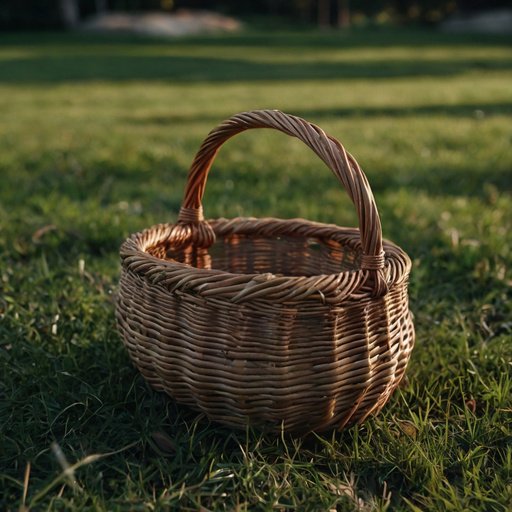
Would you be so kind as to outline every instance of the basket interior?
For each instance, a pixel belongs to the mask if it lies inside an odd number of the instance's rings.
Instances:
[[[360,254],[349,247],[335,240],[289,236],[267,237],[251,235],[232,234],[218,239],[208,250],[195,248],[191,246],[177,249],[165,244],[160,244],[147,249],[149,253],[162,259],[172,260],[199,268],[215,269],[238,274],[269,273],[286,276],[310,276],[337,273],[359,269]]]

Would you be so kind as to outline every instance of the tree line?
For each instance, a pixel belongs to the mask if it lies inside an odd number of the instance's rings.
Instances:
[[[72,27],[85,17],[108,11],[172,11],[180,9],[208,9],[236,16],[269,16],[283,18],[291,23],[316,24],[324,27],[329,26],[341,27],[349,25],[353,19],[373,19],[383,14],[396,23],[435,23],[455,12],[467,12],[510,6],[509,0],[2,0],[0,4],[0,28],[5,29],[50,29]]]

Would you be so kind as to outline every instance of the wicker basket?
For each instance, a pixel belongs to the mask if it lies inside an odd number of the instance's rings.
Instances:
[[[153,388],[165,391],[177,401],[204,412],[212,419],[234,427],[253,425],[275,431],[283,429],[300,433],[343,427],[361,422],[381,409],[404,375],[414,341],[414,330],[408,305],[407,285],[411,262],[400,248],[382,238],[380,219],[368,181],[357,163],[339,142],[305,120],[276,111],[253,111],[233,116],[211,132],[201,146],[190,169],[184,200],[177,223],[158,225],[131,236],[121,247],[122,270],[117,306],[117,322],[131,359]],[[273,128],[303,141],[322,159],[344,186],[358,211],[359,229],[341,227],[299,219],[247,218],[204,220],[201,203],[208,173],[220,146],[233,135],[251,128]]]

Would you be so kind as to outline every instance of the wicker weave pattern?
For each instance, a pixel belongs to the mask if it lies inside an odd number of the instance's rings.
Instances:
[[[380,219],[369,184],[357,163],[336,140],[304,120],[275,111],[258,111],[236,115],[209,133],[192,164],[178,223],[159,225],[130,237],[121,247],[122,269],[117,309],[118,326],[132,359],[150,385],[228,425],[242,427],[249,422],[274,431],[283,428],[295,432],[319,431],[363,421],[380,410],[402,378],[414,343],[414,331],[408,306],[407,284],[411,263],[404,251],[382,238]],[[360,229],[343,228],[299,219],[247,218],[204,220],[201,202],[209,170],[222,142],[245,129],[271,127],[301,139],[317,153],[344,185],[358,212]]]

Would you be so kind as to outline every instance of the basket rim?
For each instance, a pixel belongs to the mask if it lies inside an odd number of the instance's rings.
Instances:
[[[198,268],[175,260],[164,260],[150,254],[147,249],[167,240],[176,223],[167,223],[152,226],[127,238],[121,246],[120,253],[123,269],[144,277],[152,283],[174,290],[178,289],[211,298],[226,298],[233,302],[243,302],[260,298],[269,298],[274,301],[292,301],[316,299],[324,303],[338,303],[351,297],[361,299],[372,294],[373,288],[369,282],[370,271],[359,268],[345,270],[332,274],[317,274],[312,276],[286,275],[270,273],[238,273],[217,269]],[[230,234],[246,234],[265,237],[265,228],[272,228],[272,239],[279,235],[341,241],[355,251],[361,251],[359,228],[349,228],[301,219],[290,219],[243,217],[229,219],[221,218],[205,220],[220,237]],[[385,273],[388,289],[408,279],[411,267],[411,260],[401,248],[392,242],[384,239],[383,244],[385,252]],[[276,227],[282,231],[276,235]],[[269,288],[274,290],[269,295]]]

